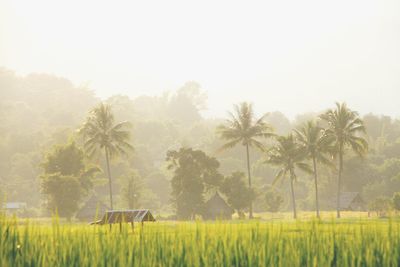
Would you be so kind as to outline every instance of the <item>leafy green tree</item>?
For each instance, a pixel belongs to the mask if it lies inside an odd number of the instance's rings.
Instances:
[[[400,187],[400,159],[393,158],[391,159],[387,159],[381,164],[377,166],[371,164],[368,166],[369,168],[364,167],[362,171],[366,171],[370,172],[364,175],[365,176],[372,174],[373,174],[371,181],[363,185],[363,195],[368,199],[374,199],[383,196],[387,197],[391,197],[397,192]],[[346,167],[346,172],[348,169]]]
[[[60,216],[70,218],[77,209],[81,200],[89,191],[93,187],[92,180],[93,176],[101,169],[86,164],[83,151],[74,144],[74,141],[65,145],[55,145],[51,151],[45,156],[45,159],[42,165],[44,172],[41,176],[41,185],[42,191],[47,197],[46,205],[52,212],[57,211]]]
[[[263,151],[265,150],[265,146],[260,140],[274,136],[272,127],[265,122],[265,115],[257,119],[255,117],[252,104],[244,102],[234,106],[234,113],[230,113],[230,119],[226,120],[226,123],[217,127],[217,133],[220,137],[220,138],[228,141],[219,150],[223,150],[234,147],[238,144],[242,144],[246,149],[248,180],[248,184],[250,189],[252,188],[252,184],[250,166],[250,162],[249,147],[255,147]],[[249,204],[249,218],[253,218],[252,200]]]
[[[77,177],[69,175],[62,175],[59,173],[55,173],[42,176],[42,192],[48,196],[46,204],[49,209],[53,212],[57,212],[59,216],[64,217],[70,219],[74,213],[78,210],[79,204],[83,196],[83,192],[82,187]]]
[[[127,121],[116,123],[110,105],[101,103],[91,110],[87,119],[80,130],[85,140],[84,147],[92,157],[99,149],[104,151],[106,161],[107,173],[109,181],[110,206],[112,210],[113,208],[112,177],[110,167],[110,159],[122,154],[126,154],[128,150],[132,150],[133,148],[129,142],[130,136],[130,132],[124,129],[130,125]]]
[[[172,199],[176,207],[177,217],[183,219],[188,219],[201,212],[202,207],[204,203],[204,193],[210,189],[218,187],[221,184],[222,176],[218,171],[219,163],[215,158],[207,156],[203,151],[190,148],[180,148],[182,149],[168,151],[166,159],[168,169],[173,172],[173,176],[171,180],[172,192]]]
[[[324,134],[324,129],[315,122],[311,120],[304,124],[301,128],[295,130],[297,140],[304,149],[307,155],[307,157],[311,159],[313,164],[314,181],[315,187],[316,212],[316,216],[320,218],[319,207],[318,182],[317,166],[317,162],[322,163],[328,165],[332,165],[327,157],[327,153],[332,149],[331,142],[332,144],[332,138]]]
[[[297,176],[295,171],[297,167],[298,168],[307,172],[312,172],[311,168],[307,164],[303,162],[305,159],[307,154],[303,147],[298,144],[293,134],[290,134],[286,136],[281,136],[277,137],[277,143],[268,153],[268,158],[266,162],[272,165],[277,166],[280,168],[277,174],[273,183],[274,184],[283,178],[288,174],[290,181],[291,195],[293,211],[294,218],[297,218],[296,204],[294,188],[294,182]]]
[[[233,172],[231,175],[225,178],[220,187],[221,192],[226,196],[229,203],[240,215],[244,209],[249,206],[249,204],[255,197],[255,192],[251,189],[246,186],[245,177],[245,173],[241,172]]]
[[[265,199],[267,211],[273,212],[277,212],[281,207],[284,202],[284,197],[273,188],[271,188],[266,192],[265,197]]]
[[[343,165],[343,158],[345,153],[345,149],[349,148],[358,155],[362,156],[366,154],[368,150],[368,142],[359,134],[365,134],[366,130],[363,121],[359,118],[358,113],[349,109],[345,103],[336,103],[336,108],[329,110],[320,116],[328,125],[328,127],[325,131],[326,136],[331,139],[335,148],[335,155],[338,155],[339,161],[337,196],[337,218],[340,218],[340,195],[342,179]]]

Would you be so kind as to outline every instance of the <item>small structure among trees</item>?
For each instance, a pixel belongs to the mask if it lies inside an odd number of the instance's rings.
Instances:
[[[77,213],[75,217],[79,220],[82,221],[89,221],[96,220],[102,216],[106,211],[110,209],[107,205],[106,205],[100,200],[98,198],[94,193],[86,202]]]
[[[217,191],[216,191],[215,195],[208,200],[204,205],[203,215],[203,219],[208,220],[224,219],[225,220],[232,219],[232,214],[234,213],[234,209],[230,207]]]
[[[134,222],[152,222],[156,221],[154,217],[148,209],[142,209],[140,210],[116,210],[108,211],[103,215],[102,219],[91,223],[92,225],[97,224],[99,225],[120,223],[130,223],[133,225]]]
[[[28,205],[24,202],[7,202],[2,205],[2,208],[6,213],[15,214],[18,212],[26,210],[27,206]]]
[[[340,195],[340,210],[343,211],[364,211],[368,208],[365,202],[362,198],[359,192],[342,192]],[[332,200],[331,207],[332,209],[334,206],[335,201],[333,200]]]

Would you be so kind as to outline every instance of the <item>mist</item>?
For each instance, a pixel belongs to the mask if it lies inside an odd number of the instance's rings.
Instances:
[[[49,73],[69,78],[76,85],[88,85],[102,100],[119,93],[133,98],[142,95],[160,95],[165,91],[173,91],[187,81],[197,81],[208,96],[207,108],[202,114],[207,117],[223,116],[232,104],[245,100],[254,103],[258,113],[264,109],[281,111],[292,120],[299,113],[321,111],[335,101],[345,101],[364,115],[370,112],[398,117],[400,113],[394,100],[399,97],[400,77],[400,17],[398,13],[400,5],[399,1],[290,1],[245,3],[226,1],[197,3],[184,1],[152,2],[143,3],[127,1],[119,1],[115,4],[92,1],[70,1],[58,2],[43,0],[33,1],[5,1],[0,2],[0,65],[23,75],[31,73]]]
[[[0,266],[172,266],[399,266],[400,247],[400,4],[400,0],[368,0],[198,1],[184,0],[156,1],[0,0]]]

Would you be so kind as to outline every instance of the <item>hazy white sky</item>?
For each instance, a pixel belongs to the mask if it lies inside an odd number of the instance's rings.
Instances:
[[[35,72],[46,72],[66,77],[78,85],[87,81],[100,97],[105,97],[119,93],[134,97],[143,94],[154,95],[166,90],[176,89],[186,81],[193,80],[199,82],[208,94],[208,115],[222,115],[234,103],[245,100],[254,102],[259,111],[280,110],[291,117],[300,112],[317,111],[332,106],[335,101],[346,101],[353,108],[363,113],[370,112],[400,116],[400,0],[351,1],[296,0],[288,1],[176,1],[114,1],[0,0],[0,66],[15,70],[20,74]]]

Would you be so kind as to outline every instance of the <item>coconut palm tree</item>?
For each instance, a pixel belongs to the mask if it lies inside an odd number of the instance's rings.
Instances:
[[[125,128],[131,126],[127,121],[116,123],[110,105],[101,103],[91,110],[85,122],[79,131],[83,136],[85,141],[84,146],[89,155],[92,156],[99,150],[103,150],[105,155],[108,179],[109,180],[110,208],[113,209],[112,182],[110,167],[110,159],[121,154],[126,154],[127,150],[132,150],[133,148],[129,142],[130,136],[130,132],[124,129]]]
[[[306,159],[307,153],[305,149],[297,143],[295,138],[292,133],[288,135],[286,136],[281,136],[277,137],[277,143],[268,153],[268,157],[266,163],[276,166],[280,168],[275,177],[273,184],[274,185],[280,180],[288,175],[290,182],[292,205],[293,211],[293,215],[296,220],[297,217],[296,202],[295,197],[294,186],[294,182],[296,179],[296,167],[307,172],[312,172],[312,171],[309,165],[302,161]]]
[[[248,181],[250,190],[252,186],[250,166],[250,157],[249,148],[254,147],[262,151],[265,151],[265,147],[261,140],[262,139],[274,136],[272,127],[264,121],[267,114],[257,119],[255,117],[252,104],[244,102],[234,106],[234,112],[229,114],[231,118],[226,120],[226,123],[217,127],[217,133],[221,139],[229,141],[223,145],[219,150],[225,150],[240,144],[244,146],[246,150]],[[249,218],[253,218],[252,201],[250,201],[249,212]]]
[[[294,130],[298,142],[300,146],[302,146],[305,151],[307,157],[312,160],[313,166],[313,170],[315,187],[316,209],[316,215],[319,219],[320,216],[319,205],[318,184],[317,163],[320,163],[332,166],[332,164],[327,156],[327,154],[331,149],[332,138],[331,138],[324,134],[325,132],[323,128],[318,125],[314,120],[310,120],[298,129]]]
[[[368,150],[368,142],[359,134],[366,134],[366,129],[363,122],[359,117],[357,112],[350,110],[345,103],[336,103],[336,108],[329,110],[320,116],[325,121],[328,123],[328,127],[325,132],[328,137],[332,139],[335,150],[335,155],[337,155],[339,159],[338,177],[337,196],[337,218],[340,218],[340,196],[343,165],[343,158],[346,148],[349,148],[359,156],[363,156]]]

